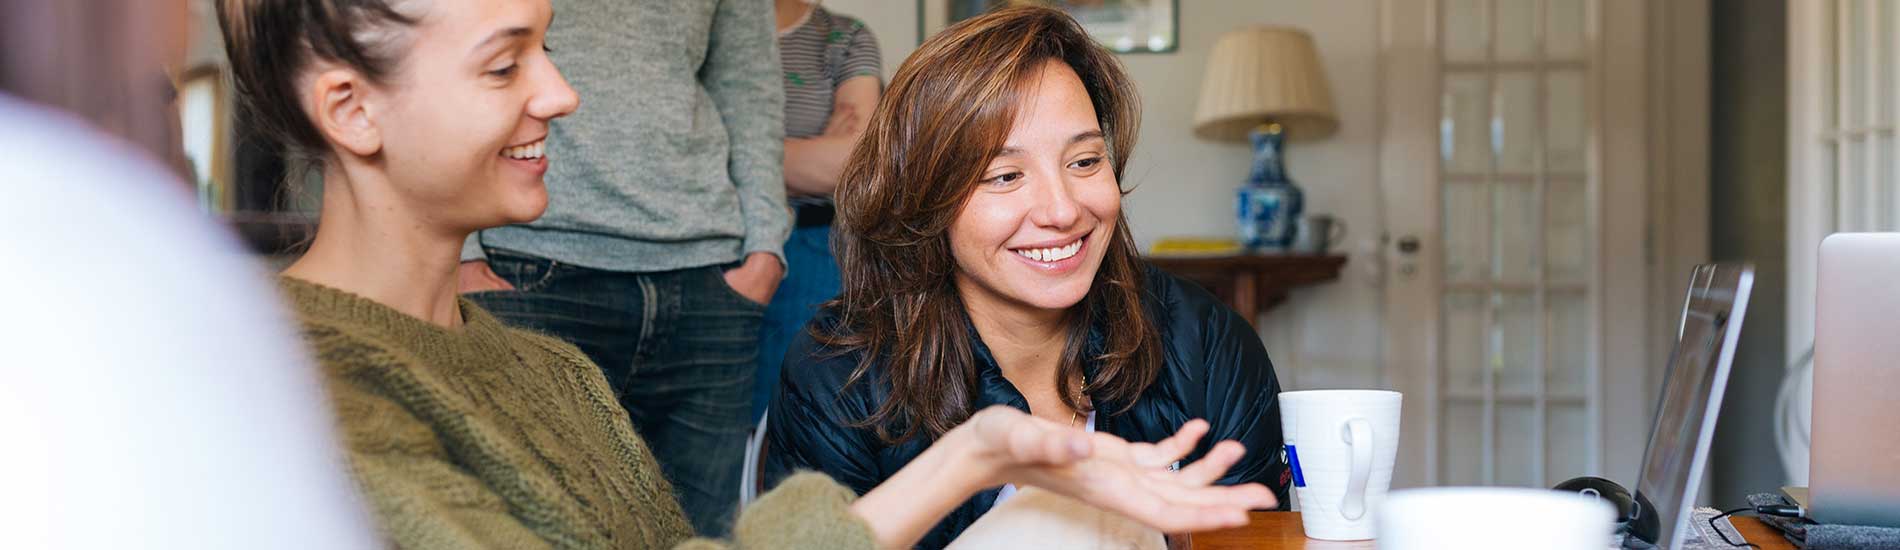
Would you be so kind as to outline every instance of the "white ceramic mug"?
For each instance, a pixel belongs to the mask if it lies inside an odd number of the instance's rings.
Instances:
[[[1298,253],[1323,255],[1343,243],[1347,232],[1347,226],[1344,220],[1330,215],[1320,214],[1301,218],[1297,227],[1293,250]]]
[[[1374,538],[1376,511],[1390,486],[1399,441],[1402,394],[1391,391],[1361,390],[1325,390],[1282,392],[1279,398],[1287,463],[1293,471],[1293,488],[1300,510],[1306,537],[1325,540],[1362,540]]]
[[[1610,547],[1614,529],[1612,507],[1602,499],[1543,489],[1481,487],[1458,487],[1401,490],[1391,494],[1378,512],[1378,536],[1380,550],[1416,550],[1454,548],[1465,550],[1513,550],[1531,548],[1546,550],[1602,550]]]

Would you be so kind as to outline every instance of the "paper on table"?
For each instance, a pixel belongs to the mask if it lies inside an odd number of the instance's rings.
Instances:
[[[1689,517],[1691,525],[1685,534],[1685,538],[1674,550],[1726,550],[1730,548],[1710,526],[1710,519],[1720,514],[1717,509],[1703,507],[1693,509]],[[1733,541],[1744,541],[1741,535],[1725,517],[1715,525]]]
[[[993,508],[969,527],[948,546],[948,550],[995,550],[1064,548],[1071,549],[1109,548],[1132,550],[1164,550],[1167,546],[1161,533],[1126,517],[1038,488],[1031,487],[1019,491],[1015,496]]]

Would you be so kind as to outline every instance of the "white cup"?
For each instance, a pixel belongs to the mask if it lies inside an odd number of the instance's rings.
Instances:
[[[1380,550],[1415,550],[1453,548],[1464,550],[1494,550],[1535,548],[1545,550],[1602,550],[1610,547],[1614,530],[1612,506],[1600,499],[1544,489],[1459,487],[1400,490],[1391,494],[1379,511],[1378,534]]]
[[[1289,391],[1279,394],[1285,448],[1306,537],[1324,540],[1362,540],[1374,538],[1376,511],[1389,488],[1399,442],[1401,393],[1390,391],[1358,390]]]

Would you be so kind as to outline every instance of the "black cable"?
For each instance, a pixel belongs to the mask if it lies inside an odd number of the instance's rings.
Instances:
[[[1709,522],[1711,529],[1717,533],[1722,539],[1726,543],[1733,547],[1749,547],[1760,549],[1761,547],[1753,543],[1750,543],[1745,540],[1739,544],[1729,539],[1726,533],[1716,526],[1716,522],[1721,519],[1740,512],[1754,512],[1755,508],[1753,506],[1729,510],[1710,518]]]

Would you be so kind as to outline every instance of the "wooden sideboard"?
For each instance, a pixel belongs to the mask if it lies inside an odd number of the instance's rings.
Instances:
[[[1339,277],[1347,258],[1343,255],[1243,255],[1185,256],[1152,255],[1145,258],[1157,267],[1174,275],[1194,282],[1206,288],[1252,323],[1257,323],[1259,315],[1284,302],[1292,289],[1334,280]]]

